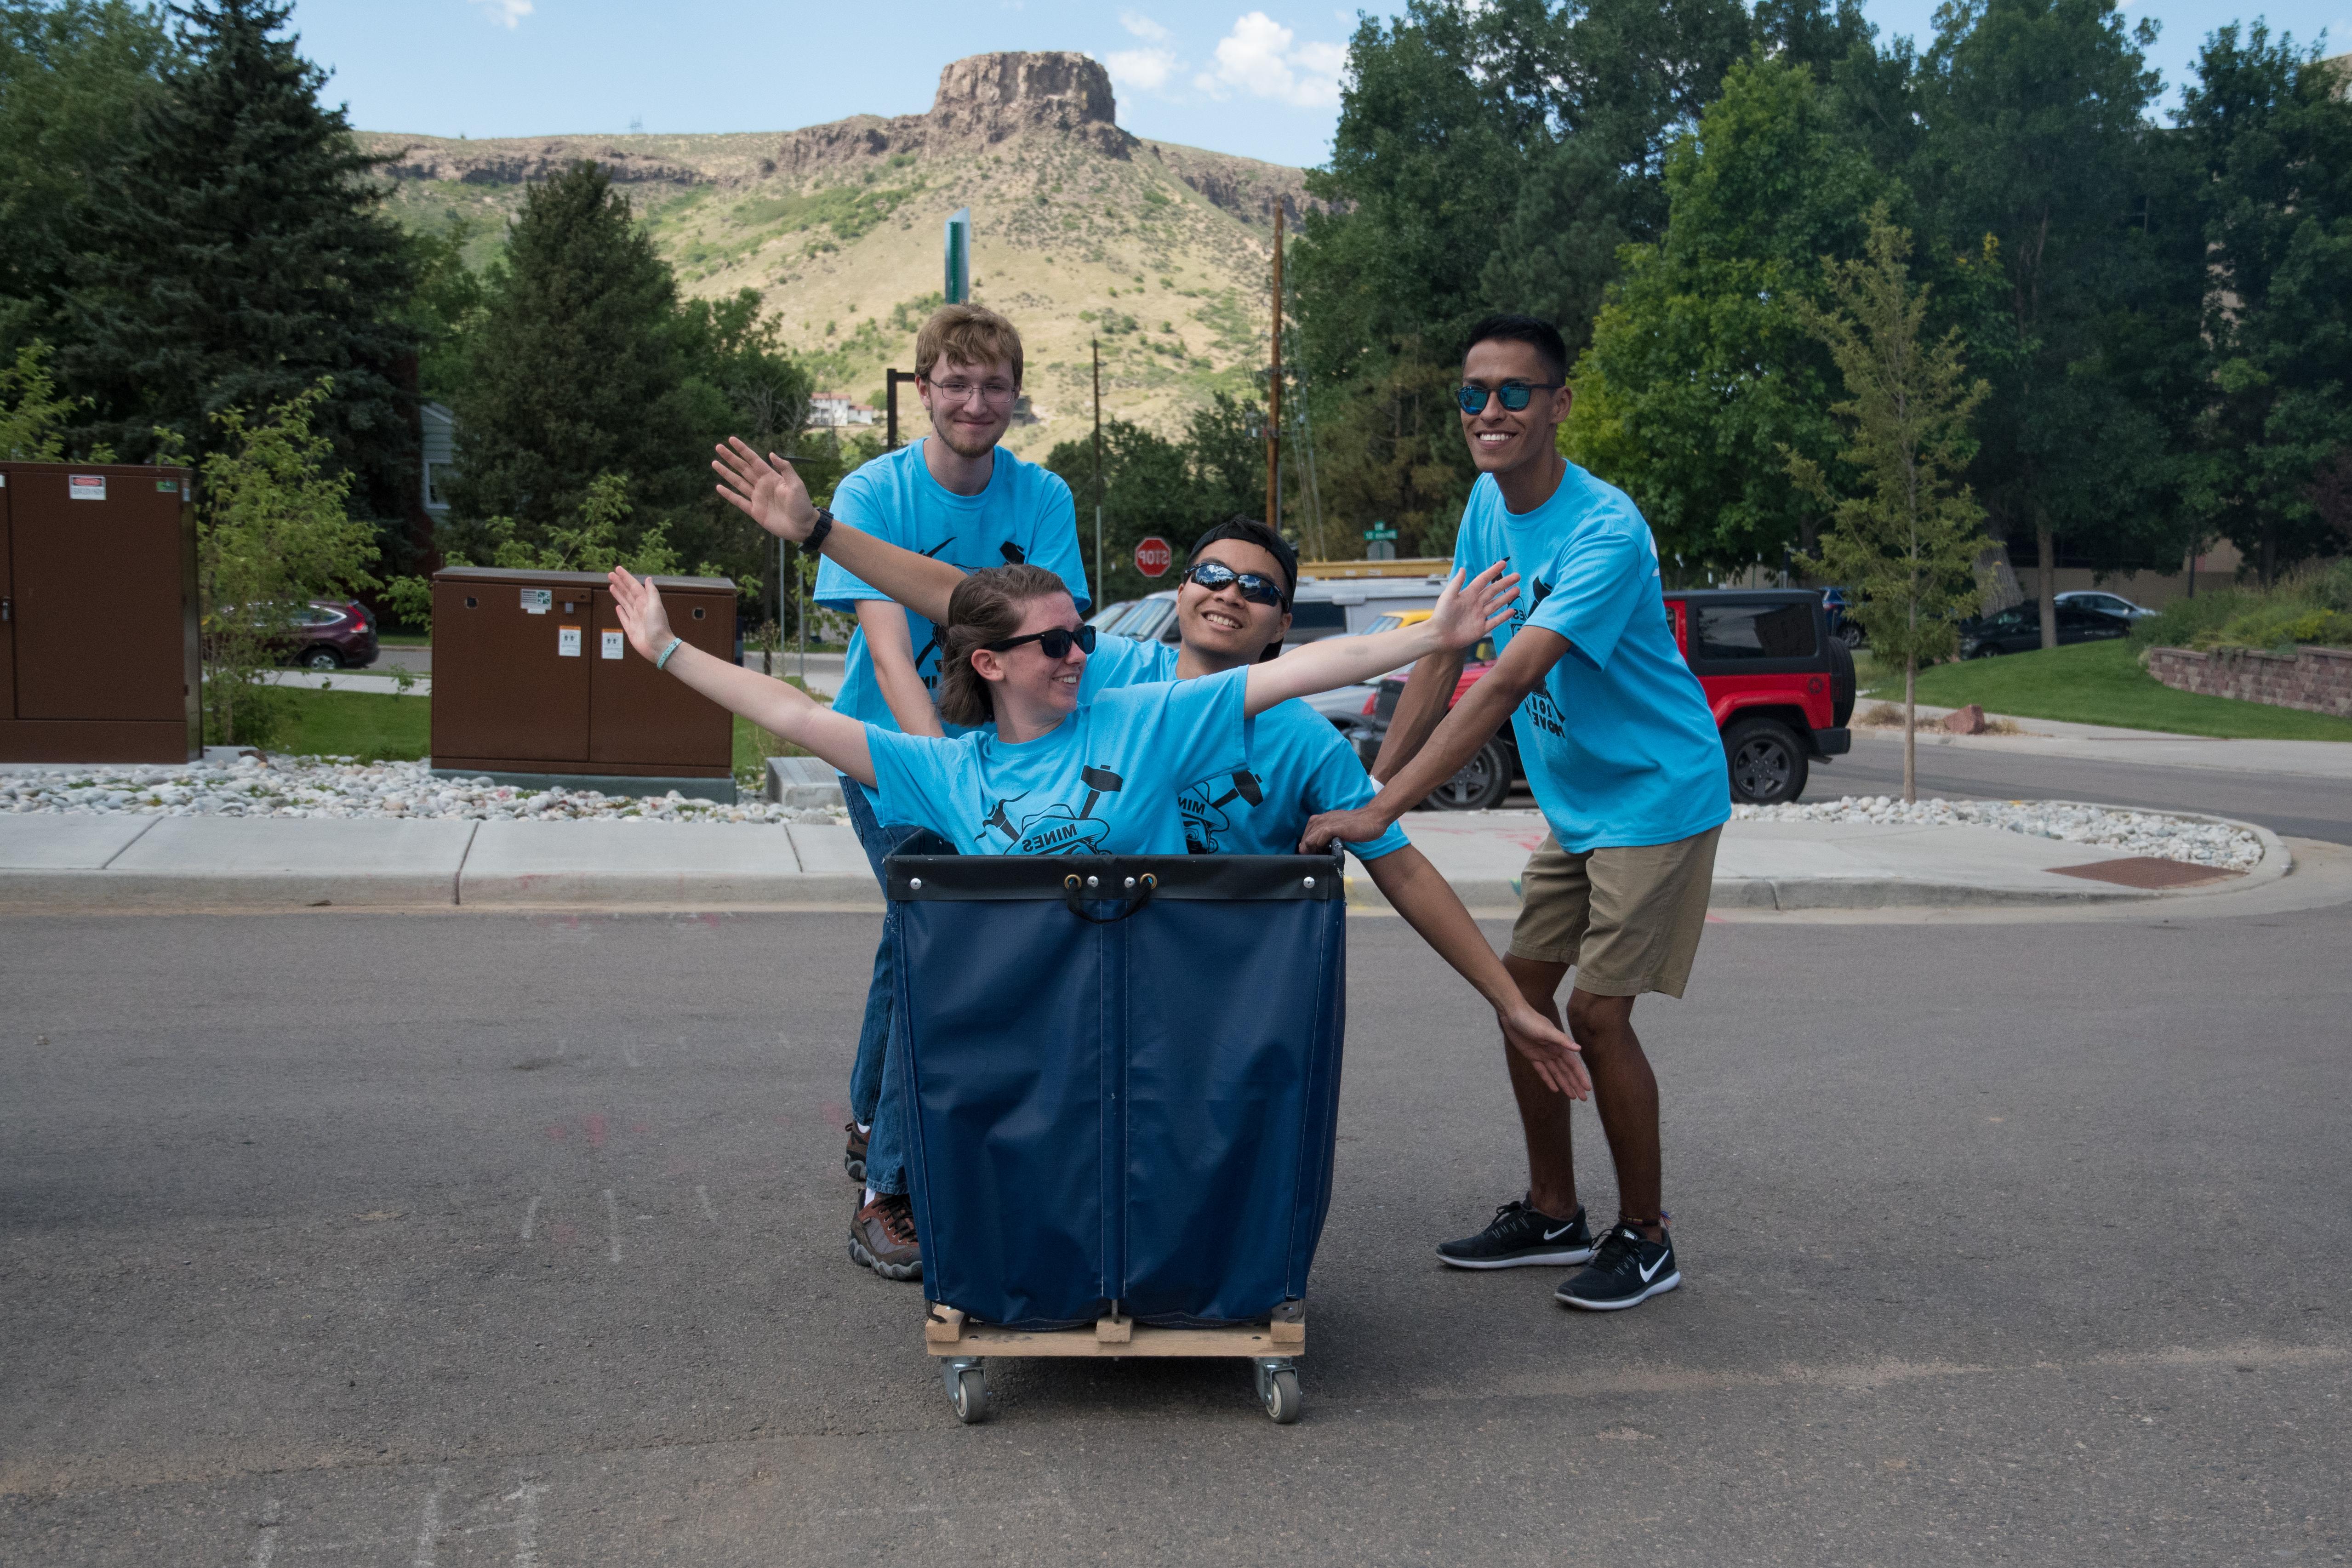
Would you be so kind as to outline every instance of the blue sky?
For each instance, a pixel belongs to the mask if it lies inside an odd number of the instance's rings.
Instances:
[[[1139,135],[1297,165],[1323,161],[1337,112],[1338,78],[1356,11],[1284,0],[966,0],[954,5],[908,0],[883,6],[679,0],[657,6],[602,0],[299,0],[294,19],[310,56],[335,70],[326,96],[348,102],[359,128],[480,137],[573,132],[789,130],[862,112],[901,114],[928,109],[941,66],[965,55],[1003,49],[1076,49],[1108,63],[1117,84],[1121,125]],[[2177,85],[2205,34],[2224,21],[2258,15],[2303,41],[2328,28],[2332,53],[2352,47],[2352,0],[2284,0],[2264,12],[2231,10],[2205,0],[2136,0],[2127,15],[2154,17],[2164,28],[2153,59]],[[1930,32],[1932,0],[1864,0],[1882,34]]]

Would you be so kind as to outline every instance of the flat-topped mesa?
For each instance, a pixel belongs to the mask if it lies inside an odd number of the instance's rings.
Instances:
[[[775,162],[782,170],[795,173],[853,159],[903,152],[943,152],[988,146],[1030,133],[1048,133],[1076,140],[1108,156],[1128,159],[1137,140],[1117,127],[1115,97],[1106,68],[1080,53],[1052,51],[993,53],[956,60],[943,68],[932,109],[926,114],[890,118],[860,116],[786,134],[780,143]]]

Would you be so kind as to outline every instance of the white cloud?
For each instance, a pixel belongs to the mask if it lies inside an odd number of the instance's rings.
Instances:
[[[480,7],[492,24],[501,26],[510,30],[517,28],[523,17],[531,15],[534,9],[532,0],[472,0],[473,4]]]
[[[1121,85],[1139,90],[1156,92],[1163,89],[1178,68],[1179,62],[1175,55],[1164,48],[1153,47],[1113,52],[1107,57],[1106,63],[1114,79]]]
[[[1197,88],[1220,99],[1235,90],[1306,108],[1335,107],[1339,98],[1339,79],[1347,59],[1343,46],[1311,41],[1294,47],[1295,31],[1275,22],[1261,11],[1239,16],[1229,34],[1215,46],[1216,68],[1195,78]]]
[[[1121,13],[1120,23],[1131,35],[1153,43],[1165,43],[1171,36],[1167,28],[1150,18],[1136,11],[1129,10]]]

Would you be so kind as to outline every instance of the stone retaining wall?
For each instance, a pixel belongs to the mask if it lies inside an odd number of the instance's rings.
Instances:
[[[2146,668],[2160,682],[2178,689],[2352,718],[2352,649],[2305,646],[2290,654],[2236,649],[2202,653],[2179,648],[2153,648],[2145,658]]]

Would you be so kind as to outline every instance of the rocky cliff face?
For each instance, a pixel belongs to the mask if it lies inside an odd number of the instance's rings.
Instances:
[[[1091,407],[1094,356],[1100,352],[1105,413],[1171,432],[1213,392],[1251,392],[1263,362],[1271,217],[1308,205],[1301,171],[1135,137],[1118,127],[1112,85],[1103,66],[1074,52],[983,54],[947,65],[927,113],[859,117],[788,132],[450,140],[366,133],[367,150],[391,157],[392,211],[420,229],[469,222],[468,259],[478,265],[497,252],[530,187],[583,158],[607,168],[688,295],[721,298],[749,287],[826,388],[877,402],[883,369],[910,365],[912,336],[941,289],[940,219],[961,206],[973,213],[975,298],[1016,319],[1027,343],[1033,419],[1010,437],[1015,450],[1037,456]]]

